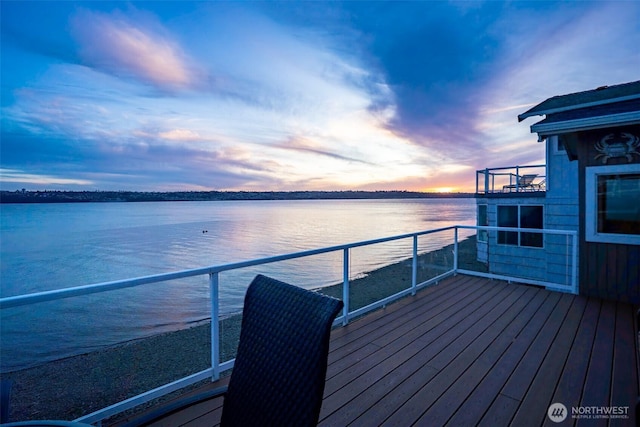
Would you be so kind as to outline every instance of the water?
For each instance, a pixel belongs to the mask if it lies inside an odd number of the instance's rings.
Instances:
[[[414,199],[410,200],[360,200],[244,201],[1,205],[0,214],[0,289],[2,297],[227,263],[460,224],[475,224],[475,201],[471,199]],[[209,318],[209,290],[207,277],[203,276],[24,307],[3,310],[1,321],[0,369],[10,371],[125,341],[187,326]],[[342,252],[328,254],[220,274],[221,313],[227,314],[239,311],[247,284],[256,273],[265,273],[310,289],[342,282]],[[381,266],[410,257],[412,241],[407,240],[352,250],[350,275],[356,277]],[[422,251],[452,242],[450,234],[425,239]]]

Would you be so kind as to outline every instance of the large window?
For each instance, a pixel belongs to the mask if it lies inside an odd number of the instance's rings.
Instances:
[[[543,206],[535,205],[501,205],[497,207],[497,223],[498,227],[526,228],[537,229],[543,229]],[[534,233],[510,231],[498,231],[498,243],[501,244],[531,247],[543,247],[543,237],[542,233]]]
[[[586,168],[586,239],[589,241],[630,244],[640,244],[640,164],[633,164],[629,165],[603,166]]]

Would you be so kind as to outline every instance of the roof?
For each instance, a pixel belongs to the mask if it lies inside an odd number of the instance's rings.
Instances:
[[[632,125],[640,122],[640,98],[618,102],[614,104],[605,104],[565,111],[548,115],[542,120],[531,126],[531,131],[537,133],[541,139],[551,135],[606,127]]]
[[[569,94],[565,95],[555,96],[546,100],[518,116],[518,120],[521,121],[528,117],[540,115],[545,115],[603,105],[636,99],[640,99],[640,81],[626,83],[612,86],[604,86],[592,90]]]

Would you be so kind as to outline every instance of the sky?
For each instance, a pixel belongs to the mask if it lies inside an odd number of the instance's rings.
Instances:
[[[525,1],[303,2],[160,1],[126,2],[0,1],[1,100],[0,183],[1,190],[248,191],[341,190],[474,191],[476,169],[545,163],[544,147],[529,130],[536,117],[518,124],[517,115],[550,97],[640,79],[640,1],[529,2]]]

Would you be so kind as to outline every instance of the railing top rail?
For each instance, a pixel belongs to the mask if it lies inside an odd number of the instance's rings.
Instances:
[[[472,229],[494,231],[506,231],[523,232],[527,232],[543,234],[556,234],[577,236],[577,231],[573,230],[547,229],[524,228],[510,227],[483,226],[477,226],[457,225],[456,228],[463,229]]]
[[[0,298],[0,309],[22,306],[31,304],[108,291],[133,287],[148,284],[220,272],[299,258],[342,250],[403,239],[445,231],[458,227],[454,225],[440,228],[356,242],[268,257],[238,262],[215,265],[180,271],[106,282],[15,296]]]
[[[476,173],[484,173],[488,171],[507,170],[523,169],[536,168],[546,167],[546,165],[544,164],[539,164],[535,165],[517,165],[505,167],[489,168],[482,169],[478,170],[476,170]]]

